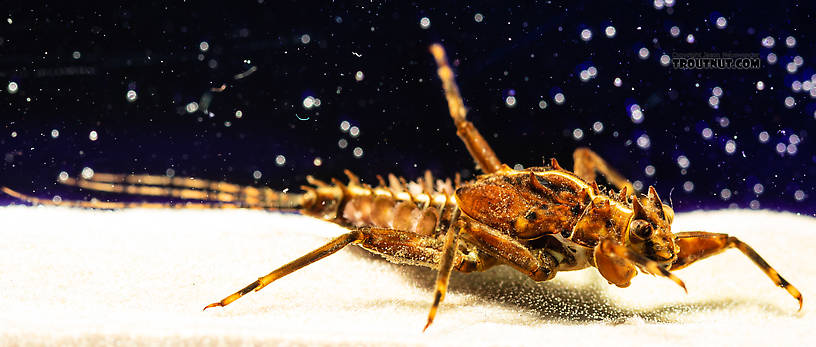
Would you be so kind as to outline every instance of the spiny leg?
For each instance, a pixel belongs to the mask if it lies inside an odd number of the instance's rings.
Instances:
[[[427,323],[423,329],[423,333],[432,324],[438,308],[446,293],[453,265],[454,256],[458,247],[458,235],[461,228],[458,222],[453,222],[446,232],[445,243],[442,249],[435,286],[434,300],[431,306]],[[452,218],[452,221],[457,221],[461,212],[456,209]]]
[[[457,129],[457,134],[465,144],[470,154],[477,164],[480,169],[486,173],[492,173],[501,169],[501,163],[494,152],[486,141],[472,123],[466,119],[466,115],[467,111],[455,80],[453,72],[448,63],[444,48],[439,44],[434,44],[429,48],[434,57],[438,67],[437,73],[442,82],[449,108],[450,114],[453,119]]]
[[[751,259],[777,286],[781,287],[791,294],[799,303],[799,310],[801,311],[803,303],[803,298],[800,292],[786,280],[758,254],[755,250],[745,243],[736,238],[727,234],[703,232],[682,232],[677,234],[675,242],[680,249],[678,256],[672,267],[674,269],[682,269],[699,260],[701,260],[720,253],[729,248],[736,248]]]
[[[388,259],[397,262],[403,262],[431,267],[435,267],[441,258],[441,242],[437,239],[408,232],[382,228],[365,227],[353,230],[332,240],[323,246],[283,266],[260,278],[242,289],[218,302],[208,305],[204,309],[227,305],[253,290],[257,291],[272,282],[295,271],[335,253],[346,246],[353,243],[375,253],[381,254]],[[494,264],[489,257],[482,258],[477,255],[467,255],[457,252],[454,262],[456,269],[460,271],[482,271],[490,267]]]
[[[635,193],[632,183],[605,162],[606,161],[593,151],[587,148],[578,148],[573,152],[574,166],[574,173],[579,177],[589,183],[594,182],[596,178],[596,172],[601,173],[606,179],[610,183],[618,189],[622,189],[625,187],[630,195]]]
[[[86,180],[97,182],[114,183],[125,183],[135,185],[172,186],[202,189],[231,193],[237,193],[246,188],[246,187],[230,183],[218,181],[213,181],[192,177],[169,177],[165,175],[133,174],[94,173],[94,175]]]
[[[364,234],[359,230],[353,230],[334,239],[323,246],[277,269],[253,282],[242,289],[218,302],[206,306],[204,310],[212,307],[225,306],[238,299],[253,290],[258,291],[270,283],[284,276],[335,253],[351,243],[358,242],[364,238]]]

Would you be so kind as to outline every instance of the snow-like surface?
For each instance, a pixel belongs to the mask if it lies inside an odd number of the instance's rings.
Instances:
[[[378,345],[585,345],[606,346],[640,344],[673,345],[689,343],[711,345],[796,345],[813,340],[816,274],[812,256],[816,243],[816,219],[789,214],[758,211],[695,212],[677,215],[674,230],[702,230],[733,233],[751,245],[805,295],[804,309],[798,313],[796,300],[775,285],[739,251],[732,250],[675,273],[686,282],[689,294],[668,280],[645,275],[636,276],[630,288],[622,289],[608,285],[594,269],[559,274],[554,281],[536,284],[506,266],[475,274],[454,274],[448,294],[434,324],[423,335],[435,273],[428,269],[392,264],[353,246],[246,296],[228,306],[202,312],[203,306],[221,299],[285,263],[317,247],[344,230],[328,223],[296,215],[243,211],[130,210],[120,211],[94,211],[62,208],[10,206],[0,210],[0,345],[251,345],[260,343]]]

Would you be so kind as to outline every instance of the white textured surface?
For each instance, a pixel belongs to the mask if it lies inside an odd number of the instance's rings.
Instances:
[[[432,297],[433,270],[391,264],[353,246],[223,307],[201,312],[205,305],[219,300],[283,264],[315,248],[343,230],[333,225],[301,216],[247,211],[185,211],[159,210],[94,211],[60,208],[11,206],[0,209],[0,345],[112,345],[255,345],[263,343],[309,344],[559,345],[674,345],[684,343],[711,345],[800,345],[813,337],[816,272],[812,257],[816,242],[816,219],[781,213],[749,211],[698,212],[677,215],[674,230],[701,230],[732,233],[748,243],[805,295],[804,311],[797,313],[796,301],[775,285],[736,249],[676,272],[687,284],[689,295],[667,280],[640,274],[630,288],[620,289],[606,284],[594,269],[559,274],[555,280],[538,285],[504,266],[479,274],[454,274],[448,295],[433,326],[425,333],[421,333]]]

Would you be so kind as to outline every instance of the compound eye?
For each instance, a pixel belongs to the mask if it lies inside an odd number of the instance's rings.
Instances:
[[[650,224],[643,220],[636,220],[631,223],[630,229],[630,233],[640,240],[645,240],[652,236],[653,230]]]

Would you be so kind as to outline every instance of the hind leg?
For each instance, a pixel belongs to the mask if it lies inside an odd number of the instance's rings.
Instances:
[[[466,119],[466,115],[467,111],[454,78],[453,72],[448,63],[444,49],[440,44],[435,44],[430,47],[430,50],[433,55],[438,66],[438,75],[442,82],[449,108],[450,114],[453,119],[457,129],[457,134],[465,144],[469,152],[479,168],[486,173],[492,173],[500,170],[502,165],[495,153],[487,142],[472,123]]]
[[[413,233],[384,228],[365,227],[355,229],[332,240],[313,251],[279,268],[251,283],[242,289],[230,295],[218,302],[208,305],[203,309],[228,305],[251,291],[258,291],[267,285],[295,271],[335,253],[350,244],[356,244],[368,250],[382,255],[393,262],[402,263],[418,264],[434,268],[442,258],[442,242],[436,238],[423,236]],[[484,271],[495,263],[488,257],[483,258],[474,253],[465,253],[460,249],[456,249],[452,267],[462,272],[477,271]]]

